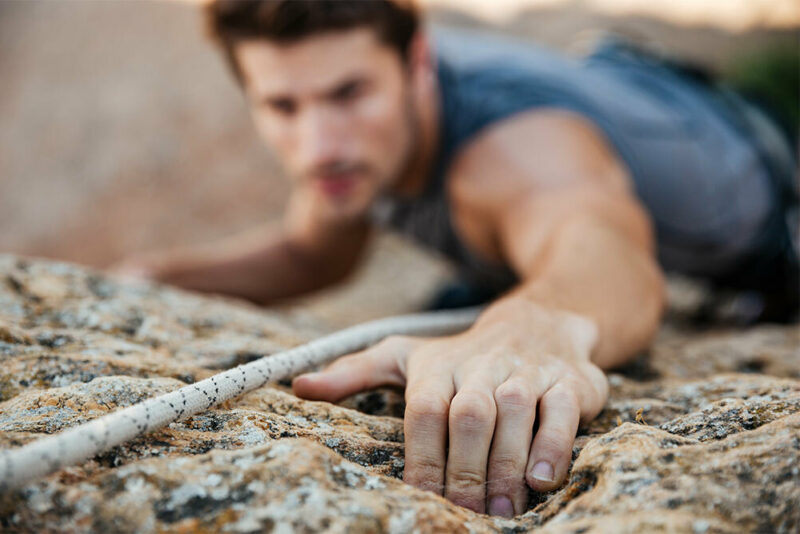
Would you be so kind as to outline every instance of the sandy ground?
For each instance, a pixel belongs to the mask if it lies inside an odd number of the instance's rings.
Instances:
[[[195,6],[168,2],[39,2],[0,2],[0,250],[103,266],[130,252],[213,240],[280,216],[288,190],[288,181],[255,136],[242,98],[218,55],[202,34],[199,14]],[[578,53],[600,29],[613,29],[640,36],[717,69],[733,56],[778,40],[796,39],[797,31],[752,30],[743,35],[712,27],[681,28],[643,17],[616,18],[590,11],[580,3],[564,8],[544,8],[526,12],[503,24],[500,30]],[[344,315],[347,322],[376,314],[393,313],[418,306],[447,273],[443,265],[393,239],[380,239],[356,283],[315,305],[325,310],[355,301]],[[433,21],[471,27],[485,24],[463,14],[439,9],[433,13]]]

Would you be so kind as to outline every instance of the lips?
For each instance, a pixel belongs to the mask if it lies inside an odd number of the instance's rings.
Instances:
[[[343,196],[351,192],[355,187],[357,178],[354,172],[353,174],[339,175],[333,175],[318,177],[315,182],[322,192],[330,196]]]

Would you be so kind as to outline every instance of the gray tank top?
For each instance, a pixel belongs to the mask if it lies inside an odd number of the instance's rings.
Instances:
[[[438,28],[435,32],[441,102],[439,151],[433,171],[422,194],[412,199],[384,196],[375,203],[372,215],[377,224],[390,227],[442,253],[453,261],[466,281],[497,295],[519,281],[508,265],[487,262],[468,249],[456,232],[451,221],[445,183],[450,164],[459,150],[483,129],[514,114],[539,107],[556,108],[578,112],[598,126],[630,170],[637,193],[655,222],[660,263],[666,268],[704,276],[720,272],[761,238],[761,226],[772,207],[772,191],[756,153],[730,122],[707,86],[614,40],[608,40],[586,59],[572,59],[527,42],[512,41],[481,33]]]

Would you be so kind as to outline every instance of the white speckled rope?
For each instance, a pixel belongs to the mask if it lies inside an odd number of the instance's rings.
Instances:
[[[441,335],[466,329],[474,322],[482,308],[475,307],[458,310],[431,312],[391,317],[372,321],[344,329],[302,345],[228,370],[196,383],[117,411],[55,435],[46,437],[16,449],[0,451],[0,491],[7,491],[67,466],[81,462],[131,439],[212,407],[220,403],[262,386],[269,381],[282,379],[315,365],[322,364],[341,356],[367,347],[389,335],[397,334],[414,335]]]

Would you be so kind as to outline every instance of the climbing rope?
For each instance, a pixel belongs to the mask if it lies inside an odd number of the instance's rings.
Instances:
[[[68,466],[82,462],[136,437],[161,428],[171,423],[198,413],[273,381],[289,377],[313,366],[326,363],[340,356],[368,347],[389,335],[407,335],[432,336],[453,333],[466,329],[474,322],[482,308],[474,307],[457,310],[439,311],[389,317],[364,323],[321,337],[306,344],[241,365],[179,389],[147,400],[54,435],[39,439],[20,448],[0,451],[0,491],[7,491]]]

